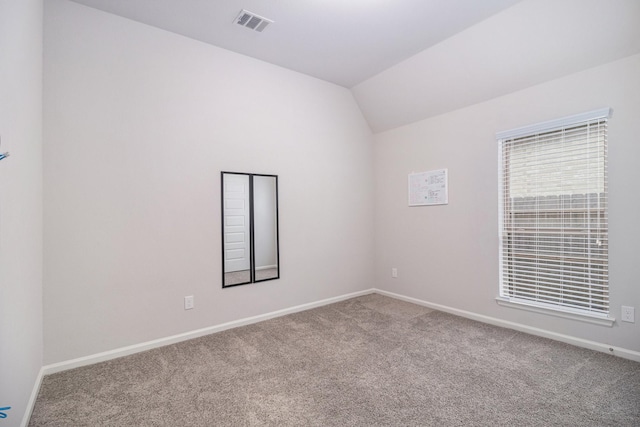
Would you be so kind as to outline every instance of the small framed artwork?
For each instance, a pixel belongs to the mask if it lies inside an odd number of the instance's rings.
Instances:
[[[448,169],[439,169],[430,171],[417,173],[412,173],[408,175],[408,206],[414,206],[444,205],[448,203]]]

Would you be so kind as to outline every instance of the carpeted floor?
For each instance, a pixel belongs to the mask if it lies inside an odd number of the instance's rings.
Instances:
[[[34,426],[469,426],[640,426],[640,363],[461,318],[383,296],[372,294],[134,355],[45,377],[29,425]]]

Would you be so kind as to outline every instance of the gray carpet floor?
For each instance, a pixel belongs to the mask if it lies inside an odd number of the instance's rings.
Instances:
[[[105,362],[45,376],[30,422],[34,426],[640,426],[640,363],[465,319],[375,294],[373,294]]]

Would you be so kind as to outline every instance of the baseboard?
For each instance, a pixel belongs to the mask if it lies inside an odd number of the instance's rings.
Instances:
[[[255,271],[266,270],[270,269],[274,269],[278,267],[277,266],[275,263],[274,265],[270,265],[258,267],[255,267]]]
[[[640,362],[640,352],[635,351],[553,332],[513,322],[507,321],[414,298],[374,288],[369,289],[296,306],[263,314],[163,338],[57,363],[44,366],[41,370],[38,379],[30,400],[30,409],[35,401],[43,376],[50,374],[114,359],[152,349],[196,338],[234,328],[326,305],[367,294],[376,293],[423,306],[485,323],[507,328],[601,352]]]
[[[29,423],[31,415],[33,411],[36,400],[42,383],[43,378],[45,374],[45,370],[43,366],[39,371],[35,382],[29,399],[26,408],[20,427],[27,427]]]
[[[609,354],[635,361],[640,362],[640,352],[618,347],[611,346],[606,344],[579,338],[525,325],[454,308],[382,290],[373,288],[373,292],[426,307],[489,324],[515,330],[533,335],[542,337]]]
[[[373,289],[367,289],[367,290],[351,293],[314,302],[300,305],[255,316],[237,320],[184,333],[112,350],[57,363],[47,365],[43,367],[44,374],[47,375],[63,371],[114,359],[148,350],[200,337],[222,331],[259,322],[278,317],[330,304],[352,298],[368,294],[373,293]]]

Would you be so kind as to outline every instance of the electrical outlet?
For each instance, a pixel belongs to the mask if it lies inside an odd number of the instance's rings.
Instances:
[[[397,278],[398,276],[398,269],[396,268],[392,268],[391,270],[391,274],[392,278]]]
[[[621,315],[621,320],[625,322],[635,323],[634,314],[634,307],[626,306],[622,306]]]
[[[184,299],[184,309],[186,310],[193,309],[194,307],[194,296],[185,296]]]

